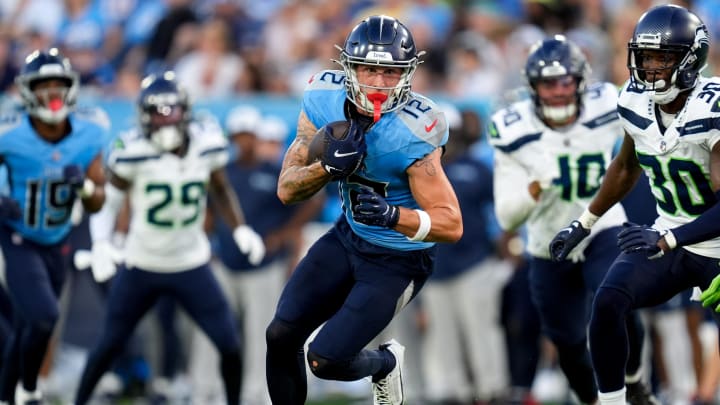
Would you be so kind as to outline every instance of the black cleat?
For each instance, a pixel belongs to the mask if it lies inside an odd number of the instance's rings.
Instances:
[[[640,382],[627,384],[626,396],[627,402],[631,405],[662,405],[660,401],[656,398],[644,383]]]

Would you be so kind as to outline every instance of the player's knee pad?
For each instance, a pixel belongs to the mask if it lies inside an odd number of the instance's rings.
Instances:
[[[295,351],[303,346],[307,336],[301,329],[297,328],[290,324],[274,318],[266,330],[266,341],[268,350],[290,350]]]
[[[320,356],[312,351],[308,351],[307,356],[308,365],[312,373],[317,377],[323,379],[339,379],[340,374],[345,368],[338,362]]]

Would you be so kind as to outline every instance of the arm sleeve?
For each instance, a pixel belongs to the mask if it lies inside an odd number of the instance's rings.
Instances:
[[[677,242],[677,247],[681,246],[690,245],[718,237],[720,236],[720,207],[720,191],[715,194],[717,201],[714,205],[692,221],[686,224],[671,230]]]
[[[525,222],[536,204],[526,187],[517,187],[520,185],[524,185],[528,184],[527,174],[524,168],[509,156],[496,150],[495,155],[495,164],[493,188],[495,200],[495,211],[500,227],[505,230],[514,230]]]
[[[110,182],[106,182],[105,187],[106,198],[102,209],[98,212],[90,216],[89,223],[90,234],[93,242],[104,240],[110,240],[115,229],[116,218],[124,202],[125,193],[121,190],[114,186]]]

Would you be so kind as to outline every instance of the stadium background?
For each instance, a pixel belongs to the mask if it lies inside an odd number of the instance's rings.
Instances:
[[[338,56],[333,44],[341,44],[349,29],[364,15],[389,14],[408,24],[420,49],[428,51],[414,81],[414,90],[474,112],[484,121],[495,107],[522,95],[522,64],[529,45],[546,35],[562,33],[583,47],[593,68],[593,79],[622,84],[627,78],[625,46],[637,17],[656,2],[649,0],[506,0],[498,1],[468,0],[261,0],[1,0],[0,5],[0,106],[14,109],[18,100],[12,82],[29,50],[58,46],[81,74],[82,82],[79,105],[100,107],[108,113],[113,135],[135,124],[134,102],[140,80],[147,74],[173,68],[189,89],[197,112],[209,112],[223,124],[229,110],[240,104],[252,104],[266,116],[278,116],[288,125],[286,144],[292,140],[302,87],[314,71],[339,67],[330,60]],[[76,284],[70,315],[65,325],[80,325],[72,331],[58,333],[61,346],[65,337],[80,347],[93,343],[101,317],[100,303],[83,275]],[[677,1],[697,12],[709,26],[714,45],[720,34],[720,0]],[[152,342],[152,321],[147,321],[137,333]],[[714,74],[718,64],[718,47],[713,45],[709,74]],[[488,159],[489,151],[482,141],[477,145],[477,158]],[[154,365],[151,356],[145,364],[149,376]],[[317,220],[321,223],[332,219],[332,211]],[[148,343],[150,353],[159,349]]]

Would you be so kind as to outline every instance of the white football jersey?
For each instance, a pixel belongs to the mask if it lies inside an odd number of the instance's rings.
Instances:
[[[648,93],[635,92],[629,84],[625,85],[620,95],[618,109],[621,120],[627,134],[633,138],[638,159],[648,177],[655,200],[658,217],[655,223],[656,229],[671,229],[690,222],[715,203],[715,198],[710,181],[710,152],[720,137],[720,77],[707,78],[702,77],[689,96],[684,109],[679,112],[666,130],[662,131],[662,122],[656,114],[656,106]],[[720,258],[720,237],[685,247],[691,252],[708,257]]]
[[[561,129],[551,129],[537,117],[533,101],[529,98],[515,103],[493,114],[490,132],[490,140],[495,149],[494,190],[496,211],[499,222],[504,229],[515,229],[523,223],[527,224],[528,252],[535,257],[550,259],[548,245],[557,232],[579,217],[597,192],[612,157],[613,149],[623,134],[617,112],[617,88],[609,83],[598,83],[588,87],[583,97],[583,107],[576,122]],[[619,225],[627,219],[621,204],[615,204],[594,226],[590,237],[585,239],[569,257],[574,260],[582,260],[582,252],[595,233],[609,227]],[[539,201],[534,201],[528,191],[528,185],[537,179],[543,187]]]
[[[175,272],[189,270],[210,261],[210,245],[203,228],[207,199],[207,191],[211,172],[224,167],[228,161],[227,142],[219,126],[198,123],[193,121],[188,130],[190,138],[188,153],[183,157],[170,153],[162,153],[145,137],[137,134],[124,137],[127,141],[112,151],[108,159],[108,167],[114,174],[132,183],[128,192],[131,209],[130,225],[125,244],[125,260],[128,267],[134,266],[153,271],[164,272]]]

